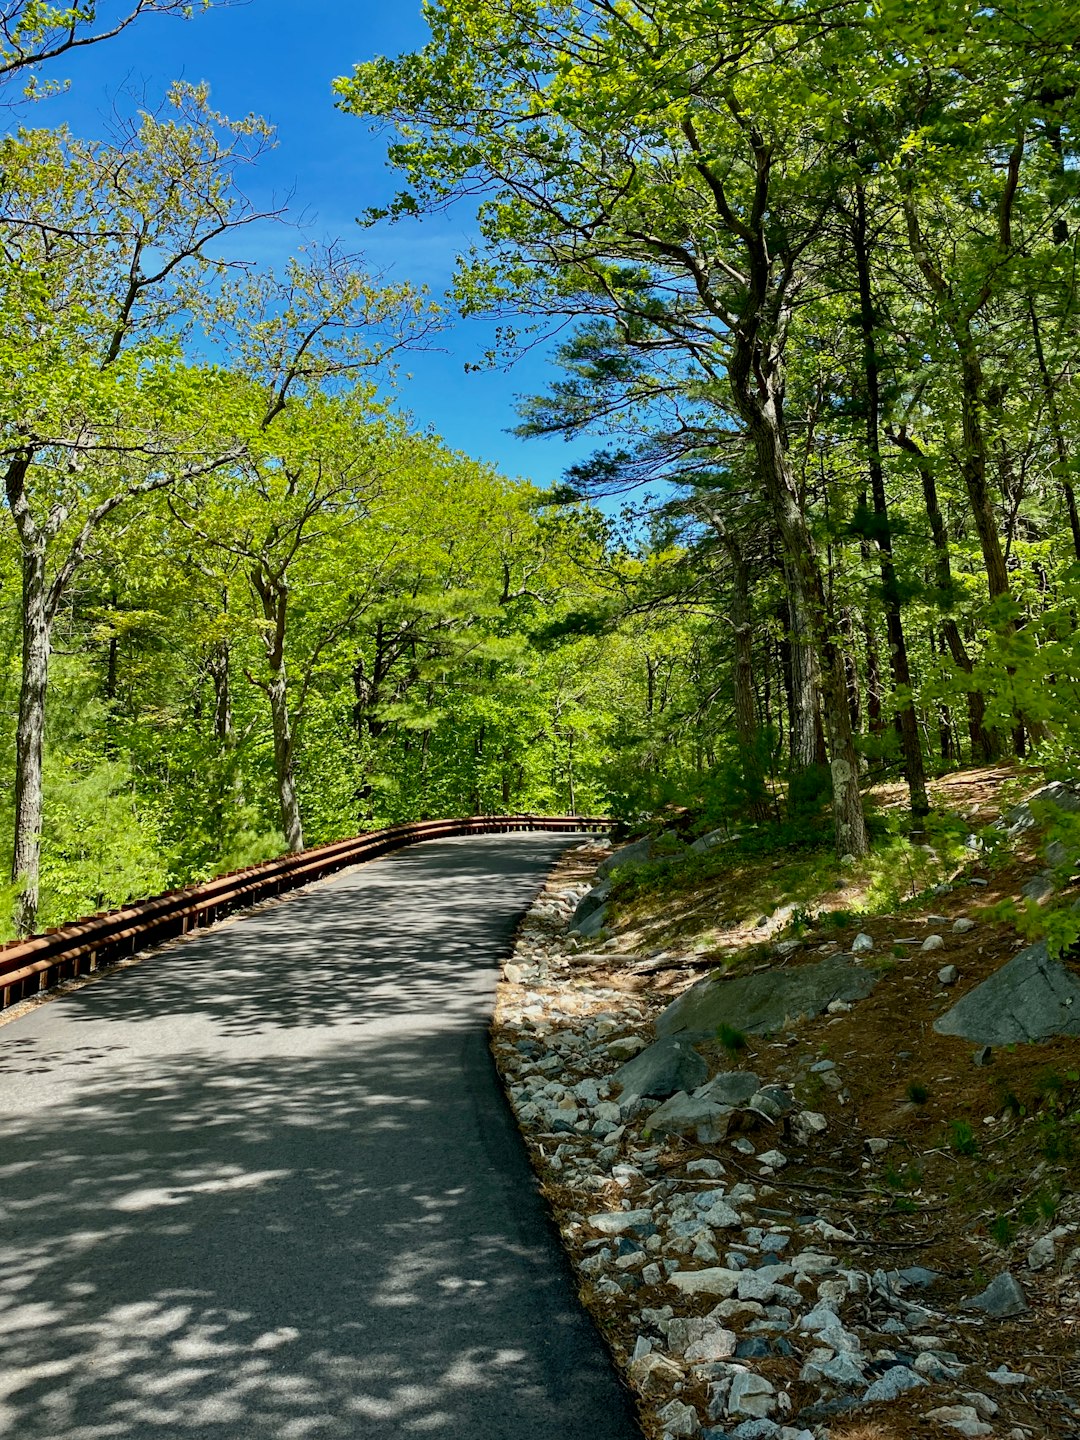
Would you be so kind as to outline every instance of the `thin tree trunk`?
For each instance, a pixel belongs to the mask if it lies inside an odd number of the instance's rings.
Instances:
[[[293,734],[288,699],[288,677],[285,648],[288,607],[288,588],[283,578],[269,573],[263,564],[259,564],[252,568],[251,581],[260,600],[267,629],[265,636],[266,655],[270,678],[263,686],[270,705],[274,744],[275,768],[281,823],[289,851],[296,854],[304,848],[303,825],[295,783]]]
[[[45,550],[44,544],[24,551],[22,566],[22,663],[16,745],[15,810],[12,881],[21,887],[15,910],[15,920],[21,934],[31,934],[36,925],[39,904],[41,835],[43,822],[43,748],[51,637],[45,569]]]
[[[950,599],[954,589],[947,531],[940,507],[932,462],[917,442],[902,431],[892,433],[891,440],[912,457],[919,474],[935,552],[935,581],[937,589],[944,599]],[[985,728],[985,700],[981,692],[969,683],[967,689],[968,721],[972,760],[991,761],[1001,752],[997,738]],[[950,618],[942,622],[942,633],[955,665],[969,677],[973,674],[974,666],[955,620]]]
[[[752,626],[749,573],[741,548],[736,539],[721,528],[720,537],[732,566],[732,624],[735,654],[734,673],[734,700],[736,731],[750,799],[750,814],[755,821],[768,819],[768,808],[765,796],[765,778],[761,769],[761,749],[754,678]]]
[[[929,812],[924,763],[914,703],[912,679],[901,611],[901,597],[893,557],[891,531],[881,452],[881,404],[878,354],[871,277],[865,186],[856,185],[856,210],[853,237],[860,298],[860,321],[864,344],[864,376],[866,387],[866,429],[867,463],[876,524],[874,533],[878,550],[893,686],[909,698],[897,711],[903,758],[912,815],[917,818]]]
[[[214,645],[207,659],[207,666],[214,689],[214,735],[220,748],[227,745],[232,734],[233,724],[231,698],[230,649],[228,640],[223,640]]]
[[[1075,492],[1069,478],[1068,462],[1069,458],[1054,382],[1049,370],[1042,341],[1040,323],[1033,299],[1028,297],[1028,307],[1035,352],[1053,437],[1056,457],[1055,470],[1065,499],[1075,557],[1080,561],[1080,523]]]
[[[302,820],[295,783],[293,740],[287,693],[287,672],[283,662],[273,674],[267,689],[272,719],[276,771],[279,803],[282,825],[289,851],[296,854],[304,849]]]

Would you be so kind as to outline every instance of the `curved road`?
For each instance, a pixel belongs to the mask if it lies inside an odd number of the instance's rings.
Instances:
[[[641,1434],[596,1333],[576,1302],[569,1270],[538,1195],[486,1046],[498,960],[550,864],[572,837],[528,834],[425,844],[327,880],[278,905],[237,919],[0,1027],[0,1436],[21,1440],[338,1440],[374,1436],[392,1440],[633,1440]]]

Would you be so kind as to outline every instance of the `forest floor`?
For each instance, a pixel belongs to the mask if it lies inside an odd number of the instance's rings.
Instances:
[[[906,1440],[919,1435],[1080,1436],[1080,1044],[1074,1039],[996,1049],[976,1058],[971,1043],[935,1033],[932,1021],[1028,943],[994,911],[1040,869],[1034,831],[988,856],[973,847],[929,895],[916,891],[889,913],[874,905],[867,877],[817,873],[799,857],[734,857],[705,880],[673,875],[627,899],[599,940],[579,941],[566,931],[568,914],[607,851],[582,847],[564,858],[530,917],[505,975],[493,1036],[494,1049],[547,1195],[579,1271],[583,1295],[638,1390],[649,1435],[738,1434],[831,1436],[833,1440]],[[589,1079],[603,1083],[635,1041],[653,1042],[656,1015],[705,974],[784,968],[850,952],[857,933],[873,937],[862,962],[879,976],[871,996],[839,1012],[791,1022],[780,1033],[698,1045],[712,1072],[745,1070],[788,1091],[799,1107],[825,1117],[823,1131],[799,1144],[787,1123],[711,1146],[678,1136],[655,1141],[640,1115],[607,1133],[591,1120]],[[641,1355],[673,1317],[717,1316],[715,1296],[683,1296],[649,1259],[677,1268],[738,1263],[740,1240],[775,1247],[781,1260],[797,1252],[802,1224],[825,1225],[826,1251],[841,1246],[848,1305],[859,1318],[867,1380],[929,1352],[916,1373],[930,1381],[885,1404],[855,1405],[856,1396],[805,1378],[812,1342],[795,1316],[760,1314],[729,1299],[723,1322],[745,1342],[754,1334],[774,1351],[753,1363],[775,1392],[756,1410],[726,1412],[716,1382],[726,1367],[692,1365],[666,1352],[676,1369],[642,1366]],[[718,1258],[653,1238],[642,1257],[614,1254],[589,1216],[656,1203],[661,1232],[680,1205],[679,1192],[703,1184],[703,1159],[716,1161],[727,1185],[742,1186],[744,1234],[714,1235]],[[995,821],[1026,781],[1016,771],[986,768],[953,775],[933,786],[934,803],[978,828]],[[937,1272],[931,1291],[918,1297],[934,1319],[881,1331],[868,1277],[916,1266]],[[962,1304],[1006,1270],[1020,1280],[1028,1309],[1008,1319],[987,1319]],[[784,1153],[782,1168],[766,1170],[757,1156],[774,1145]],[[930,933],[941,933],[945,947],[924,953],[919,947]],[[1028,1378],[1009,1384],[991,1378],[1003,1366]],[[779,1333],[791,1333],[792,1354],[775,1353]],[[562,1085],[565,1125],[551,1118]],[[879,804],[902,805],[902,793],[885,791]],[[959,979],[943,985],[938,972],[955,965]],[[753,1414],[773,1417],[755,1433]]]

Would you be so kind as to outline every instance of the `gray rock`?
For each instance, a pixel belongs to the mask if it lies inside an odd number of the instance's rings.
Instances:
[[[660,859],[674,858],[685,850],[684,844],[675,832],[667,831],[658,836],[646,836],[611,853],[596,870],[598,879],[603,880],[616,871],[632,868]]]
[[[820,1383],[824,1381],[848,1389],[860,1388],[866,1384],[866,1378],[863,1366],[849,1353],[841,1353],[824,1362],[808,1361],[803,1367],[799,1379],[811,1383]]]
[[[966,917],[961,917],[956,920],[952,928],[954,933],[959,934],[963,934],[968,933],[974,929],[976,922]]]
[[[572,923],[570,928],[578,935],[584,938],[593,938],[599,935],[605,928],[610,912],[610,908],[608,904],[603,904],[580,921]]]
[[[724,1167],[719,1161],[709,1158],[691,1160],[687,1166],[687,1174],[691,1176],[702,1176],[707,1178],[718,1179],[723,1177],[725,1173]]]
[[[701,1144],[713,1144],[725,1137],[735,1111],[730,1107],[721,1105],[680,1092],[666,1101],[649,1115],[645,1126],[651,1135],[695,1135]]]
[[[740,1372],[733,1377],[727,1400],[727,1410],[729,1415],[744,1415],[756,1418],[766,1418],[775,1407],[775,1393],[772,1384],[763,1377],[749,1372]]]
[[[1061,1035],[1080,1035],[1080,983],[1057,961],[1050,958],[1044,941],[1025,949],[936,1020],[933,1027],[938,1033],[957,1036],[986,1046],[1037,1042]]]
[[[850,954],[857,955],[867,954],[873,951],[874,947],[874,941],[872,936],[865,932],[860,932],[856,936],[852,944]]]
[[[631,1382],[646,1396],[668,1394],[673,1386],[682,1381],[682,1372],[678,1365],[666,1356],[654,1352],[643,1355],[632,1361],[628,1369]]]
[[[814,1136],[824,1133],[827,1128],[827,1121],[825,1116],[819,1112],[807,1111],[802,1111],[793,1116],[790,1122],[792,1134],[797,1143],[805,1145],[810,1143]]]
[[[873,991],[877,978],[875,974],[836,957],[818,963],[776,971],[765,971],[743,977],[714,979],[710,976],[698,982],[666,1008],[657,1019],[656,1029],[663,1036],[685,1031],[714,1032],[722,1022],[744,1032],[760,1034],[780,1029],[787,1018],[819,1015],[836,999],[852,1000],[865,998]]]
[[[1004,1363],[995,1371],[987,1372],[988,1378],[996,1384],[1005,1388],[1016,1388],[1021,1387],[1029,1383],[1030,1377],[1025,1373],[1011,1371]]]
[[[795,1273],[790,1265],[781,1264],[763,1266],[755,1270],[746,1271],[741,1274],[736,1292],[739,1299],[768,1303],[773,1299],[777,1286],[788,1280]]]
[[[786,1167],[788,1159],[780,1150],[772,1149],[758,1155],[757,1159],[760,1164],[771,1169],[777,1170]]]
[[[1054,1237],[1050,1235],[1044,1235],[1034,1242],[1027,1252],[1027,1263],[1029,1268],[1035,1271],[1042,1270],[1053,1264],[1056,1252]]]
[[[614,1040],[605,1046],[605,1053],[613,1059],[621,1061],[626,1061],[641,1053],[647,1047],[647,1042],[639,1036],[627,1036]]]
[[[670,1284],[685,1295],[706,1295],[726,1299],[734,1295],[740,1278],[740,1272],[723,1267],[711,1267],[696,1271],[676,1271],[669,1276]]]
[[[695,840],[689,847],[693,853],[704,853],[726,842],[728,838],[728,832],[722,828],[710,831]]]
[[[778,1085],[769,1085],[751,1095],[748,1102],[748,1108],[774,1121],[780,1120],[794,1109],[795,1101],[789,1091]]]
[[[690,1406],[679,1400],[673,1400],[658,1412],[658,1419],[662,1423],[667,1434],[680,1440],[684,1437],[697,1437],[700,1433],[701,1427],[696,1411]]]
[[[730,1432],[730,1440],[782,1440],[783,1432],[779,1425],[769,1419],[757,1419],[743,1422]]]
[[[666,1037],[650,1045],[620,1067],[610,1078],[611,1085],[618,1090],[624,1102],[634,1096],[664,1099],[677,1093],[691,1091],[702,1085],[708,1075],[708,1064],[693,1047],[688,1036],[683,1035]]]
[[[951,986],[955,984],[959,977],[959,969],[954,965],[948,965],[939,970],[938,975],[938,980],[941,985],[946,986]]]
[[[603,1212],[587,1216],[589,1225],[607,1235],[622,1235],[627,1233],[646,1234],[652,1233],[655,1227],[652,1212],[646,1208],[626,1211]]]
[[[1014,807],[1000,823],[1012,837],[1032,828],[1038,823],[1033,812],[1031,802],[1042,802],[1068,814],[1080,811],[1080,793],[1073,785],[1055,781],[1048,784],[1035,791],[1029,800]]]
[[[907,1367],[898,1365],[889,1369],[867,1389],[862,1398],[864,1403],[872,1403],[896,1400],[901,1395],[910,1390],[928,1384],[923,1378]]]
[[[944,948],[944,938],[939,934],[930,934],[924,941],[920,948],[922,952],[930,952],[942,949]]]
[[[749,1072],[736,1071],[719,1073],[695,1091],[696,1098],[703,1098],[722,1105],[737,1106],[744,1104],[757,1092],[760,1082],[757,1076]]]
[[[1038,873],[1024,883],[1021,887],[1021,893],[1023,897],[1040,903],[1054,894],[1055,888],[1054,876],[1052,871],[1046,870]]]
[[[575,908],[569,927],[571,931],[578,930],[581,923],[603,906],[610,896],[612,886],[610,882],[602,882],[591,889],[582,897]]]
[[[974,1407],[963,1405],[939,1406],[925,1413],[924,1418],[953,1429],[967,1437],[980,1437],[992,1435],[993,1431],[991,1426],[982,1423]]]
[[[708,1331],[699,1338],[688,1345],[684,1353],[684,1358],[691,1364],[713,1363],[727,1359],[734,1354],[739,1339],[735,1333],[720,1326]]]
[[[993,1280],[981,1294],[963,1301],[963,1308],[970,1310],[979,1310],[994,1318],[1009,1318],[1026,1312],[1028,1307],[1023,1291],[1019,1284],[1009,1272],[1004,1272]]]

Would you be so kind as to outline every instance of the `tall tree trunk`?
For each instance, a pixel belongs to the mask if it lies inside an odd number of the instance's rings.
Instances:
[[[864,856],[870,848],[859,788],[859,762],[848,712],[843,656],[835,640],[822,576],[810,529],[798,498],[786,451],[782,410],[782,383],[779,373],[767,374],[763,359],[745,335],[736,333],[729,371],[733,395],[755,449],[759,471],[787,560],[786,569],[801,612],[808,624],[808,639],[820,661],[821,697],[832,781],[834,830],[838,855]]]
[[[893,558],[892,539],[881,452],[881,405],[878,351],[870,267],[870,256],[865,187],[860,184],[855,187],[856,204],[853,237],[860,301],[860,322],[864,345],[864,377],[866,389],[866,433],[867,461],[875,519],[875,538],[878,550],[893,686],[908,698],[897,711],[902,751],[912,816],[919,818],[929,812],[924,762],[915,709],[911,673],[901,610],[901,596]]]
[[[296,854],[304,849],[304,840],[301,814],[295,784],[293,738],[288,703],[286,667],[283,662],[272,675],[267,690],[272,719],[276,771],[279,803],[282,825],[289,851]]]
[[[283,575],[270,573],[264,564],[257,564],[251,571],[252,584],[259,598],[267,626],[264,636],[269,680],[262,685],[270,705],[274,745],[275,768],[281,823],[289,851],[296,854],[304,848],[303,826],[295,780],[294,743],[288,696],[288,677],[285,648],[288,607],[288,588]]]
[[[964,443],[961,469],[976,530],[979,538],[991,601],[1010,594],[1007,570],[988,480],[988,448],[984,420],[983,379],[981,363],[969,336],[961,349],[960,388]]]
[[[844,641],[844,670],[850,721],[853,732],[858,734],[862,727],[862,704],[856,653],[855,628],[850,609],[845,606],[840,611],[838,627]]]
[[[739,542],[722,526],[718,526],[721,541],[728,555],[732,571],[732,610],[731,619],[734,643],[734,704],[736,729],[747,786],[750,796],[750,815],[756,821],[767,820],[769,812],[765,792],[765,778],[761,766],[761,746],[754,681],[752,625],[749,573]]]
[[[872,620],[868,614],[864,620],[864,642],[866,663],[867,711],[868,728],[871,735],[880,735],[884,729],[881,666],[877,639]]]
[[[231,703],[230,648],[228,640],[221,640],[213,646],[207,659],[207,666],[214,689],[214,735],[220,749],[229,743],[233,729],[232,707]]]
[[[51,642],[51,627],[45,569],[45,548],[43,543],[24,551],[22,563],[22,663],[16,745],[15,809],[12,881],[21,886],[14,917],[20,933],[31,934],[36,926],[39,898],[41,833],[43,822],[43,757],[45,716]]]
[[[823,735],[821,723],[821,694],[815,655],[810,639],[810,626],[799,591],[789,567],[785,562],[784,569],[788,592],[787,615],[787,648],[785,670],[789,691],[790,754],[792,774],[800,774],[817,764],[827,763],[827,757],[823,752]]]
[[[1074,489],[1069,479],[1068,448],[1061,419],[1056,387],[1048,366],[1042,341],[1041,327],[1034,300],[1029,296],[1028,307],[1035,352],[1055,449],[1055,471],[1065,499],[1075,558],[1080,559],[1080,518]]]
[[[943,599],[948,603],[954,591],[948,536],[940,506],[932,460],[914,439],[902,430],[891,434],[892,441],[913,459],[920,478],[925,510],[930,524],[935,554],[935,584]],[[942,623],[942,634],[954,663],[969,679],[967,687],[968,723],[972,760],[991,761],[1000,753],[1000,744],[996,736],[987,730],[985,724],[985,699],[980,690],[970,684],[974,664],[954,619],[948,618]]]

